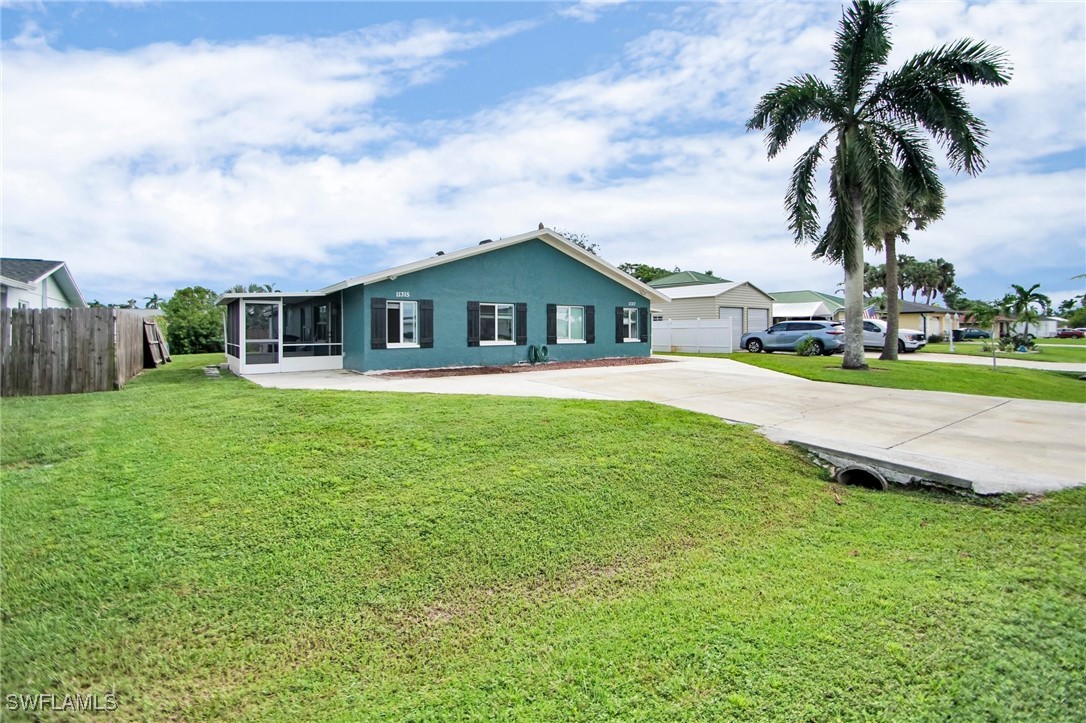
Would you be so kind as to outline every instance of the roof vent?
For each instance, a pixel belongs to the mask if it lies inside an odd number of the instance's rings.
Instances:
[[[479,242],[479,245],[482,245],[493,242],[492,241],[492,239],[486,239]]]
[[[436,252],[435,256],[441,256],[445,254],[445,252],[443,251],[439,251],[437,252]]]

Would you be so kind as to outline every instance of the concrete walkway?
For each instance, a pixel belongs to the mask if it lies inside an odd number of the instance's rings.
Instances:
[[[906,361],[923,361],[943,363],[952,363],[985,366],[991,367],[992,361],[990,356],[979,356],[963,354],[952,354],[919,352],[913,353],[899,354],[899,360]],[[1026,358],[1019,359],[998,357],[997,362],[998,366],[1069,372],[1086,374],[1086,363],[1037,361]],[[869,359],[878,359],[880,352],[866,352],[865,356]]]
[[[549,397],[612,400],[640,400],[656,402],[757,426],[762,433],[779,442],[795,441],[924,469],[969,481],[976,493],[1041,492],[1086,484],[1086,404],[1034,401],[815,382],[727,360],[677,357],[667,363],[438,378],[391,379],[342,371],[255,375],[250,380],[266,387]]]

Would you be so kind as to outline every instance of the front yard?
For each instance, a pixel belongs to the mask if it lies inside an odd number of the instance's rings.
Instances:
[[[724,358],[816,381],[863,385],[889,388],[938,391],[1001,397],[1086,403],[1086,381],[1079,380],[1075,373],[1005,367],[994,370],[987,366],[919,361],[912,359],[889,362],[869,358],[867,371],[842,370],[840,355],[808,357],[790,353],[756,354],[743,351],[730,354],[689,354],[695,356]]]
[[[1086,488],[1045,497],[984,502],[931,494],[835,488],[795,450],[774,445],[747,428],[664,406],[640,403],[262,389],[233,377],[204,378],[205,357],[189,357],[136,379],[122,392],[4,401],[2,423],[2,693],[117,693],[119,719],[688,719],[1075,719],[1086,695]],[[745,354],[774,363],[833,364],[836,360]]]
[[[1018,359],[1041,362],[1066,362],[1086,364],[1086,344],[1078,340],[1039,339],[1034,351],[1024,353],[1012,352],[997,352],[997,358]],[[984,344],[978,341],[955,342],[953,354],[991,357],[990,346],[988,351],[984,351]],[[919,353],[951,353],[949,343],[927,344]],[[1077,340],[1078,344],[1056,343]]]

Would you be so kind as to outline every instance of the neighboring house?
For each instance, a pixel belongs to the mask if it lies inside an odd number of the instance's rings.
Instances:
[[[667,302],[669,298],[550,230],[543,229],[501,240],[491,241],[372,274],[356,277],[313,292],[227,293],[217,301],[226,307],[226,344],[229,367],[239,373],[340,369],[364,371],[503,365],[529,361],[529,349],[547,346],[550,360],[576,360],[650,355],[649,305]]]
[[[934,335],[948,336],[947,315],[950,315],[950,329],[962,328],[961,321],[962,317],[958,312],[939,306],[904,300],[899,300],[899,327],[920,330],[927,337]]]
[[[654,317],[664,320],[727,319],[732,321],[733,349],[739,349],[742,335],[750,331],[760,331],[770,326],[770,316],[773,303],[772,297],[749,282],[728,282],[711,284],[699,284],[665,288],[665,292],[672,300],[668,303],[654,305]]]
[[[1065,318],[1053,316],[1043,316],[1038,319],[1036,323],[1026,325],[1014,324],[1014,331],[1019,333],[1024,332],[1030,334],[1037,338],[1051,338],[1055,337],[1060,324],[1065,324],[1068,320]]]
[[[775,292],[771,294],[775,301],[773,308],[774,322],[791,319],[822,319],[840,321],[844,320],[844,298],[810,290]],[[959,313],[943,307],[899,299],[899,328],[917,329],[927,336],[945,333],[946,315],[951,314],[951,328],[961,328],[961,317]],[[871,307],[873,300],[868,298],[864,300],[865,309]],[[885,319],[885,311],[876,314]]]
[[[774,301],[772,311],[773,322],[796,319],[815,320],[843,320],[844,308],[844,301],[842,297],[834,296],[811,290],[778,291],[770,294]]]
[[[87,305],[75,281],[65,263],[60,261],[29,259],[1,258],[0,263],[0,308],[27,308],[31,309],[54,308],[85,308]]]
[[[657,289],[691,285],[729,283],[729,280],[702,273],[690,271],[681,271],[670,275],[659,278],[649,282],[648,285]]]

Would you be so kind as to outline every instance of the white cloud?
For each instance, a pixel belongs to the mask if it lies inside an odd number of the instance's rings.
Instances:
[[[617,7],[628,0],[582,0],[573,4],[561,7],[558,11],[558,15],[583,22],[591,23],[596,21],[604,11]]]
[[[487,237],[519,233],[541,222],[590,235],[609,260],[696,268],[774,288],[837,288],[841,270],[815,261],[790,241],[781,205],[790,167],[808,135],[771,163],[759,138],[741,128],[759,94],[801,71],[826,75],[837,6],[731,4],[675,8],[673,21],[633,42],[604,70],[500,99],[463,118],[412,124],[396,117],[390,99],[412,84],[438,83],[453,62],[471,62],[463,52],[524,31],[526,24],[490,29],[450,29],[431,24],[388,25],[330,38],[265,38],[242,43],[157,44],[122,53],[57,49],[30,41],[4,48],[4,254],[57,256],[70,262],[81,283],[118,297],[201,281],[219,288],[240,281],[276,279],[283,288],[304,277],[327,282]],[[950,4],[901,5],[895,37],[904,55],[960,35],[963,27],[1011,51],[1017,74],[1011,86],[972,93],[976,109],[992,122],[992,168],[978,179],[953,179],[947,218],[914,238],[910,254],[947,257],[978,278],[1078,259],[1082,266],[1085,185],[1082,169],[1048,174],[1029,159],[1085,143],[1082,17],[1066,8],[1003,3],[997,12]]]

